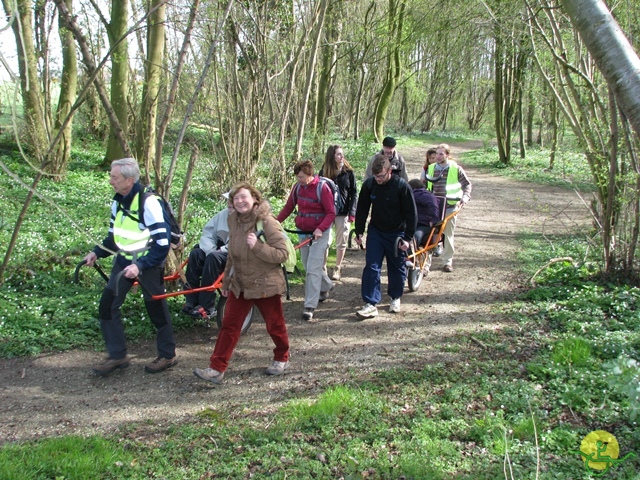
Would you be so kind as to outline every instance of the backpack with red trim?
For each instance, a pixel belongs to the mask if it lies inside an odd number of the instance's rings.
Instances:
[[[316,195],[317,199],[305,199],[318,204],[321,202],[321,197],[322,185],[327,184],[330,188],[333,195],[336,214],[341,211],[344,206],[344,201],[338,190],[337,186],[334,181],[329,178],[318,175],[319,179],[316,190]],[[297,204],[298,192],[300,187],[300,183],[296,183],[292,192],[294,204]]]
[[[161,195],[154,190],[151,186],[145,186],[139,195],[139,215],[142,220],[144,217],[144,205],[147,199],[151,196],[157,197],[163,211],[163,217],[169,228],[168,236],[173,249],[180,246],[184,238],[184,233],[180,227],[170,203]]]

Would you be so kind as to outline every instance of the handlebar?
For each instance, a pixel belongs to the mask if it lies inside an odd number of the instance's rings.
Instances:
[[[87,264],[87,260],[82,260],[76,267],[74,273],[74,278],[73,282],[77,284],[79,283],[79,272],[82,266],[86,265]],[[93,266],[104,280],[106,282],[108,282],[109,278],[101,268],[95,263],[94,262]]]
[[[222,287],[222,283],[224,276],[223,272],[215,281],[212,285],[196,288],[161,294],[152,296],[152,300],[159,300],[181,295],[184,295],[188,293],[197,293],[207,291],[212,291],[220,289]],[[82,267],[87,264],[86,260],[83,260],[78,263],[75,269],[73,282],[77,284],[79,281],[79,272]],[[96,269],[105,282],[109,282],[109,278],[105,273],[95,262],[93,266]],[[117,289],[120,280],[125,271],[119,273],[115,283]]]
[[[313,231],[302,231],[297,229],[295,230],[288,229],[284,229],[285,232],[292,233],[300,235],[312,235],[313,233]]]
[[[294,246],[294,249],[298,249],[308,244],[312,243],[314,237],[310,237]],[[306,232],[295,230],[296,231],[285,229],[284,229],[286,232],[299,234],[300,235],[312,235],[313,232]],[[259,230],[255,233],[257,238],[263,237],[263,238],[266,243],[266,239],[263,230]]]
[[[441,180],[443,177],[442,173],[438,176],[431,177],[427,175],[425,175],[426,180],[433,183]]]
[[[223,280],[224,276],[224,272],[219,275],[219,276],[212,285],[173,292],[166,293],[152,296],[152,300],[160,300],[168,298],[187,294],[218,290],[222,287]]]
[[[406,251],[402,251],[399,247],[400,243],[404,241],[403,237],[397,237],[394,243],[394,256],[397,257],[399,256],[401,252],[408,252],[408,250]],[[411,244],[409,241],[409,246],[410,248]]]

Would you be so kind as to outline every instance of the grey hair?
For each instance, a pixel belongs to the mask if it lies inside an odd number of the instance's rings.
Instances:
[[[134,178],[135,183],[139,181],[141,173],[138,164],[136,160],[132,158],[125,158],[116,160],[111,163],[111,168],[119,166],[121,174],[126,178]]]

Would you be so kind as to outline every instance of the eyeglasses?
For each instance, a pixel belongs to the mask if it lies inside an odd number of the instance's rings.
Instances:
[[[385,172],[375,175],[373,175],[375,179],[377,179],[381,180],[385,178],[388,175],[389,171],[390,170],[386,170]]]

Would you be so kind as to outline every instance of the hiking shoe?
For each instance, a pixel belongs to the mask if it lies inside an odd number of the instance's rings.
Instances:
[[[187,315],[190,315],[194,308],[194,305],[187,303],[182,307],[181,312]]]
[[[288,368],[289,362],[285,362],[273,361],[272,365],[269,367],[265,369],[264,373],[268,375],[282,375],[287,368]]]
[[[177,357],[175,357],[168,359],[158,356],[155,360],[145,366],[145,370],[149,373],[158,373],[176,365],[178,362]]]
[[[191,316],[198,319],[202,319],[206,320],[215,317],[217,313],[215,307],[207,309],[199,305],[192,309],[192,311],[188,314]]]
[[[331,290],[335,287],[332,286],[328,291],[320,292],[319,301],[319,302],[323,302],[327,299],[329,298]]]
[[[302,315],[302,319],[308,321],[312,320],[313,319],[314,309],[312,308],[305,308]]]
[[[447,273],[453,272],[453,268],[452,264],[446,264],[445,266],[444,264],[443,271],[445,272],[449,272]]]
[[[93,367],[92,370],[95,374],[101,376],[109,374],[118,369],[124,369],[130,366],[130,358],[126,356],[120,359],[116,359],[108,358],[101,363]]]
[[[363,318],[370,318],[374,317],[378,315],[378,311],[376,306],[372,304],[367,303],[364,307],[356,312],[358,316],[359,316]]]
[[[210,368],[202,369],[196,367],[193,371],[194,375],[206,381],[216,384],[222,384],[224,377],[224,372],[220,372],[214,369]]]
[[[342,280],[341,279],[341,268],[340,266],[336,266],[333,271],[331,278],[331,280],[338,281]]]
[[[389,308],[389,312],[392,313],[399,313],[400,311],[400,298],[395,298],[397,299],[392,299]]]

